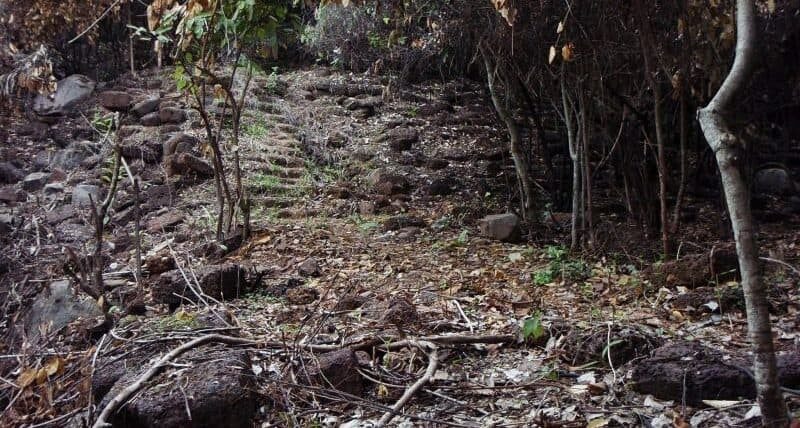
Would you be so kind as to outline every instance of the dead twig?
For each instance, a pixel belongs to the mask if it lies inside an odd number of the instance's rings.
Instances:
[[[421,349],[429,349],[428,356],[428,365],[424,375],[408,388],[402,396],[396,402],[390,411],[385,412],[376,425],[379,428],[385,426],[402,408],[424,385],[428,383],[435,373],[438,366],[438,349],[436,345],[430,342],[420,341],[408,341],[412,344]]]

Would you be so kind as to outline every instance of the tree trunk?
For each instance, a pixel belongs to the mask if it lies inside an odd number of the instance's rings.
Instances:
[[[564,112],[564,119],[567,130],[568,138],[569,152],[572,163],[573,169],[572,204],[571,233],[571,249],[575,250],[580,242],[579,224],[582,213],[581,203],[582,199],[581,179],[580,146],[576,132],[576,127],[573,123],[573,108],[569,100],[567,93],[565,72],[562,65],[561,76],[561,86],[562,100]]]
[[[735,60],[729,73],[719,90],[707,106],[698,111],[698,120],[707,141],[715,154],[729,211],[738,257],[747,312],[748,334],[754,352],[754,374],[757,391],[757,398],[762,414],[762,421],[765,426],[776,427],[786,426],[788,422],[786,408],[778,380],[774,347],[768,309],[767,292],[761,277],[748,191],[740,166],[743,144],[731,131],[726,121],[726,113],[732,106],[734,98],[744,87],[749,78],[754,65],[756,45],[756,26],[754,0],[736,0],[737,39]]]
[[[493,104],[498,115],[505,124],[509,133],[510,141],[510,150],[521,189],[523,210],[522,214],[524,219],[529,222],[535,222],[535,194],[533,188],[533,179],[530,174],[528,162],[523,149],[521,136],[518,125],[514,120],[510,113],[502,103],[497,93],[497,89],[495,83],[495,77],[497,69],[497,64],[493,67],[487,51],[481,47],[480,49],[484,62],[487,74],[487,82]]]

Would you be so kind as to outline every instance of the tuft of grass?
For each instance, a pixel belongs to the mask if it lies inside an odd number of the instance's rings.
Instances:
[[[264,122],[258,120],[257,122],[246,124],[243,130],[244,135],[252,138],[259,139],[266,138],[268,135],[270,130],[268,125]]]

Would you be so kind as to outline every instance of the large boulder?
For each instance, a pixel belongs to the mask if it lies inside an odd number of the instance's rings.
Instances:
[[[703,400],[735,400],[755,398],[756,389],[752,374],[749,359],[727,357],[718,352],[695,342],[679,342],[660,347],[654,351],[651,357],[635,363],[632,373],[632,389],[643,394],[651,394],[659,399],[666,400],[685,401],[689,405],[701,405]],[[800,357],[795,353],[778,355],[778,377],[783,386],[793,388],[800,386]]]
[[[39,115],[43,116],[66,115],[82,102],[88,99],[94,91],[96,84],[94,81],[85,76],[76,74],[67,77],[58,82],[56,93],[49,95],[39,95],[35,98],[33,108],[34,112]]]
[[[69,281],[64,280],[50,283],[36,298],[27,315],[24,322],[24,330],[31,341],[36,342],[41,338],[42,332],[55,333],[81,318],[87,320],[103,318],[103,311],[92,298],[78,296],[73,289]]]
[[[220,347],[209,349],[208,346],[191,350],[179,358],[177,362],[189,362],[186,368],[167,369],[150,382],[130,401],[121,406],[110,421],[114,427],[159,428],[202,427],[225,427],[250,426],[257,409],[256,395],[254,391],[258,389],[251,367],[252,363],[247,351]],[[100,365],[93,383],[97,395],[104,397],[100,404],[101,409],[123,389],[135,381],[138,376],[152,364],[139,358],[138,364],[130,361]]]
[[[485,217],[479,221],[479,227],[482,235],[489,238],[506,242],[518,242],[521,238],[521,227],[519,217],[512,213],[490,215]]]

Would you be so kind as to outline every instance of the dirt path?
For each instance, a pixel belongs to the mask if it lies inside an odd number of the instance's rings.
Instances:
[[[8,352],[50,346],[53,352],[4,360],[3,376],[18,383],[3,387],[4,413],[19,426],[59,416],[84,417],[88,401],[68,406],[64,397],[87,388],[89,378],[98,410],[176,344],[206,333],[222,333],[255,340],[253,346],[204,345],[175,359],[115,417],[119,426],[184,426],[189,419],[212,426],[242,425],[253,419],[268,426],[372,426],[436,360],[435,372],[391,421],[390,426],[670,426],[685,421],[698,426],[752,423],[752,388],[745,366],[745,324],[735,284],[696,288],[676,283],[669,273],[642,274],[627,257],[582,258],[568,255],[561,245],[501,242],[479,234],[478,220],[485,215],[508,212],[513,168],[504,147],[504,135],[476,83],[426,84],[383,95],[380,79],[314,69],[255,78],[243,124],[241,147],[245,183],[253,197],[253,238],[249,241],[212,245],[216,207],[212,181],[199,168],[169,177],[144,157],[145,149],[181,135],[203,137],[190,111],[177,129],[128,123],[144,180],[146,291],[143,295],[132,280],[130,189],[123,186],[107,233],[112,264],[106,270],[113,310],[106,329],[73,321],[37,341],[8,329]],[[57,196],[42,204],[30,197],[14,206],[14,216],[46,219],[52,233],[29,228],[15,247],[18,254],[38,238],[36,257],[15,258],[19,272],[6,278],[6,325],[13,324],[40,289],[59,277],[60,250],[67,244],[82,252],[91,237],[85,218],[65,211],[70,197]],[[796,276],[780,270],[776,314],[787,387],[800,383]],[[73,202],[78,184],[102,183],[102,149],[94,166],[78,168],[62,179]],[[172,90],[166,78],[149,76],[123,85],[139,99]],[[443,336],[465,341],[480,336],[484,343],[450,345]],[[34,378],[46,367],[44,379],[20,386],[25,374]],[[19,294],[19,285],[39,284],[35,290]],[[542,229],[537,235],[557,237],[560,230]],[[199,145],[186,151],[203,162]],[[49,403],[42,391],[49,389],[57,404]],[[426,337],[429,343],[401,342]],[[45,197],[43,188],[29,194]]]

